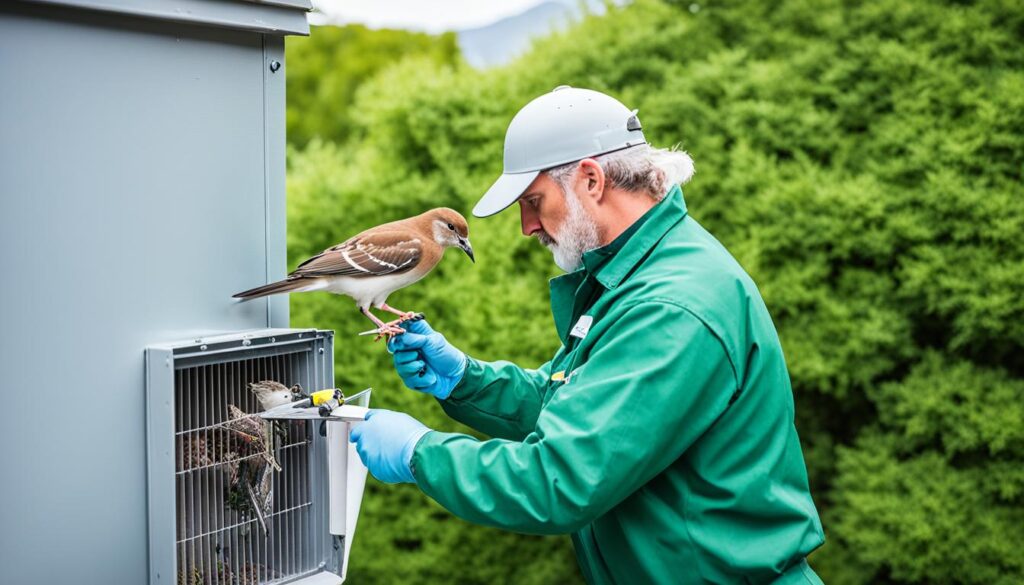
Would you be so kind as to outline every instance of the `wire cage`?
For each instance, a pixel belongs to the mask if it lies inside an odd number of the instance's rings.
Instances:
[[[268,379],[311,391],[333,386],[333,333],[315,330],[266,330],[258,332],[198,340],[147,349],[150,555],[150,582],[184,585],[290,583],[324,573],[334,577],[344,574],[344,534],[334,538],[328,525],[328,450],[315,421],[265,422],[256,415],[262,410],[248,384]]]

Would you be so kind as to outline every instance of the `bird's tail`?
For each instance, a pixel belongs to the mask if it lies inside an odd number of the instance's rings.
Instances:
[[[309,279],[303,278],[297,278],[283,280],[258,287],[235,294],[233,298],[247,300],[280,293],[301,291],[310,288],[315,288],[315,283]]]

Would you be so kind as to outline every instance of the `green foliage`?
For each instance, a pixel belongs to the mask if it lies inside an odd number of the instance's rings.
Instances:
[[[842,535],[843,542],[855,563],[830,569],[846,573],[840,582],[876,582],[881,569],[895,582],[1016,584],[1021,582],[1024,566],[1019,544],[1024,540],[1024,510],[1021,506],[1022,473],[1019,461],[1009,465],[997,462],[966,466],[948,461],[938,453],[927,451],[911,457],[901,456],[897,436],[868,432],[851,447],[841,449],[834,505],[843,512],[834,516],[832,530]]]
[[[287,78],[288,90],[286,114],[288,141],[296,145],[304,145],[314,137],[343,142],[355,126],[354,121],[361,114],[354,106],[354,99],[359,87],[382,69],[407,56],[416,55],[437,63],[451,64],[459,57],[455,35],[451,33],[437,36],[398,30],[372,30],[360,25],[348,25],[341,27],[313,27],[310,37],[290,37],[286,46]]]
[[[729,248],[758,283],[779,330],[793,379],[798,426],[829,541],[811,560],[828,583],[1012,583],[1024,577],[1024,361],[1024,105],[1024,6],[1015,1],[949,2],[712,2],[691,13],[690,2],[668,5],[645,0],[584,22],[543,41],[510,66],[481,72],[449,60],[414,55],[383,69],[360,87],[344,130],[289,152],[289,255],[292,265],[362,228],[443,205],[467,212],[500,171],[503,131],[519,106],[562,83],[607,91],[640,110],[646,134],[655,145],[679,144],[693,155],[699,173],[685,190],[690,211]],[[399,308],[423,311],[454,343],[474,356],[535,366],[549,358],[557,343],[548,310],[546,278],[556,272],[547,250],[519,234],[518,217],[512,212],[470,223],[478,264],[453,253],[426,280],[388,299]],[[369,582],[560,583],[578,579],[567,539],[528,537],[467,525],[408,486],[384,486],[370,479],[353,558],[352,580]],[[292,324],[335,329],[337,383],[346,390],[374,385],[376,406],[406,410],[436,429],[461,430],[429,399],[403,389],[382,346],[353,335],[370,325],[348,300],[319,293],[292,295]],[[294,85],[295,63],[290,61],[289,99],[312,128],[325,123],[323,111],[299,105],[311,78],[331,86],[339,72],[308,57],[309,75]]]

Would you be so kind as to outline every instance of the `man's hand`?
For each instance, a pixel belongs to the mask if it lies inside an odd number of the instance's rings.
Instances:
[[[415,446],[422,437],[431,430],[407,414],[381,409],[372,409],[367,412],[364,422],[353,425],[349,440],[356,444],[356,449],[361,459],[374,477],[385,483],[415,482],[410,465]]]
[[[446,341],[443,335],[433,330],[424,319],[404,324],[407,333],[398,335],[389,341],[388,347],[394,353],[393,357],[395,368],[405,385],[411,389],[432,395],[441,400],[447,399],[464,374],[466,367],[467,359],[465,354]]]

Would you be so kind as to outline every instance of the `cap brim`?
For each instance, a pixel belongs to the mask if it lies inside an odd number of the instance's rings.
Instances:
[[[527,188],[536,178],[541,171],[530,171],[525,173],[507,174],[502,174],[488,190],[475,206],[472,213],[477,217],[487,217],[498,213],[515,203]]]

